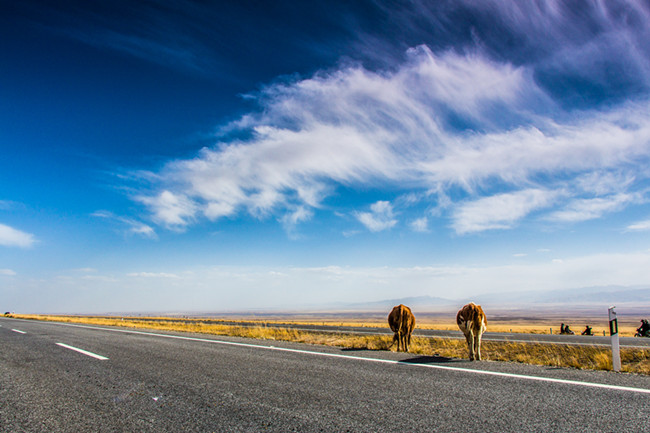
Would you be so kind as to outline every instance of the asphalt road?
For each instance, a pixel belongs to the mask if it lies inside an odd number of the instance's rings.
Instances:
[[[647,431],[650,427],[650,378],[645,376],[551,368],[494,362],[479,362],[374,351],[350,351],[337,348],[190,334],[156,333],[121,329],[4,319],[0,319],[0,432],[264,432],[339,432],[469,431],[492,432],[600,432]]]

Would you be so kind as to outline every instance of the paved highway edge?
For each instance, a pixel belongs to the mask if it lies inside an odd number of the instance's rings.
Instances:
[[[53,325],[120,333],[149,336],[172,339],[251,348],[304,354],[315,356],[328,357],[406,366],[435,369],[448,371],[508,378],[531,381],[536,381],[594,388],[646,394],[650,394],[650,389],[623,386],[581,381],[538,376],[534,376],[485,370],[410,362],[403,360],[395,360],[348,355],[272,346],[195,337],[141,331],[125,329],[118,329],[103,327],[55,322],[45,322]]]

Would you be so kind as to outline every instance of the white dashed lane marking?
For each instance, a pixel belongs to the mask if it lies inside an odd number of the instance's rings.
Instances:
[[[57,345],[80,353],[100,360],[108,360],[109,358],[90,352],[82,349],[67,345],[63,343],[56,343]]]

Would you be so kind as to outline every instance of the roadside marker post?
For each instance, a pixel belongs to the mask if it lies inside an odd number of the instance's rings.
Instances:
[[[611,341],[613,370],[619,373],[621,369],[620,350],[620,346],[618,330],[618,326],[615,308],[615,306],[611,306],[608,311],[609,315],[609,322]]]

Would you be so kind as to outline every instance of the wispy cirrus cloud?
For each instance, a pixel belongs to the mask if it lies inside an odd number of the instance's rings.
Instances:
[[[650,159],[650,112],[647,91],[627,102],[572,110],[553,87],[572,79],[591,57],[609,62],[608,55],[626,44],[636,50],[632,56],[639,71],[647,70],[649,54],[641,42],[646,30],[622,19],[635,11],[644,14],[648,11],[639,3],[629,1],[621,11],[590,6],[576,28],[567,27],[564,13],[578,13],[559,2],[548,1],[544,7],[495,3],[462,6],[480,14],[489,12],[504,30],[516,35],[529,28],[532,34],[523,46],[544,53],[545,64],[524,56],[511,59],[497,56],[489,39],[462,50],[432,49],[424,45],[410,49],[403,60],[381,70],[371,70],[358,64],[342,64],[338,69],[318,72],[309,78],[271,84],[249,98],[257,100],[260,108],[221,128],[224,136],[248,137],[218,142],[212,147],[202,149],[195,158],[171,161],[150,179],[158,179],[148,191],[142,191],[135,199],[149,210],[153,222],[180,231],[203,217],[213,221],[245,212],[262,219],[272,214],[288,228],[313,216],[338,187],[360,189],[388,187],[405,192],[429,192],[441,202],[457,233],[465,234],[495,228],[508,229],[535,210],[545,209],[557,223],[596,218],[639,202],[631,198],[647,176],[644,166]],[[539,37],[552,28],[558,31],[550,39],[567,42],[558,56]],[[355,213],[369,229],[383,227],[374,211]],[[650,88],[644,74],[631,75],[638,88]],[[599,84],[598,71],[580,80]],[[561,190],[565,200],[554,200],[552,189]],[[590,22],[599,30],[595,35],[588,32]],[[491,208],[496,203],[513,213]],[[548,209],[551,204],[564,205],[563,209]],[[398,221],[392,216],[386,220],[395,225]]]
[[[632,173],[612,172],[603,171],[605,172],[595,171],[576,178],[576,187],[586,193],[593,194],[597,196],[602,196],[628,190],[634,183],[636,179]]]
[[[399,71],[376,73],[354,66],[293,83],[268,86],[258,98],[265,110],[251,114],[232,124],[229,128],[252,131],[253,138],[246,141],[234,141],[203,149],[195,159],[171,161],[159,174],[165,189],[148,195],[142,194],[136,199],[150,208],[154,221],[167,226],[183,227],[200,215],[213,220],[245,210],[254,215],[265,215],[290,206],[318,207],[336,185],[356,186],[377,183],[381,184],[409,182],[420,188],[434,187],[439,182],[458,182],[458,176],[448,173],[439,180],[426,163],[456,151],[450,146],[458,137],[449,131],[448,117],[454,112],[477,122],[495,123],[499,117],[485,107],[494,103],[508,105],[517,102],[518,94],[527,93],[523,72],[508,65],[498,65],[478,56],[466,58],[450,53],[438,57],[424,46],[410,52],[408,61]]]
[[[531,65],[541,85],[563,104],[592,104],[600,100],[625,100],[628,92],[635,92],[650,85],[650,48],[647,43],[650,33],[647,23],[650,18],[650,6],[644,0],[631,0],[577,3],[558,0],[547,0],[539,2],[504,2],[493,0],[478,3],[468,0],[462,2],[463,6],[482,15],[478,37],[484,36],[486,46],[497,55],[499,50],[509,52],[520,60]],[[511,35],[508,39],[490,37],[489,25]],[[508,49],[507,44],[517,40],[514,47]],[[572,85],[568,83],[582,83],[583,87]]]
[[[4,224],[0,224],[0,245],[3,246],[10,247],[29,248],[33,246],[37,241],[34,235],[14,228]]]
[[[646,220],[643,220],[629,225],[626,229],[628,231],[650,231],[650,219]]]
[[[291,212],[286,213],[280,220],[284,227],[286,232],[293,238],[297,238],[299,237],[296,233],[296,227],[299,223],[304,222],[310,220],[313,216],[313,211],[305,206],[299,206]]]
[[[589,220],[598,218],[607,213],[614,212],[623,209],[627,204],[641,200],[638,194],[626,194],[622,193],[609,196],[574,200],[563,209],[551,213],[546,217],[550,220],[564,222],[576,222]]]
[[[134,219],[115,215],[111,212],[103,210],[93,212],[92,216],[110,220],[117,222],[127,229],[122,230],[127,234],[140,236],[145,238],[156,239],[157,235],[154,229],[149,225]]]
[[[561,0],[544,0],[532,2],[517,2],[460,0],[451,3],[415,0],[401,3],[396,8],[393,2],[376,2],[390,20],[380,29],[361,35],[356,48],[382,65],[388,59],[395,60],[404,40],[425,41],[437,50],[442,49],[451,43],[457,51],[471,50],[478,46],[491,57],[526,65],[535,75],[537,83],[564,107],[586,106],[603,101],[622,101],[650,85],[650,48],[646,42],[650,37],[650,30],[646,24],[650,18],[650,5],[642,0],[616,0],[605,2],[568,2]],[[457,20],[462,16],[462,24]]]
[[[205,42],[205,33],[210,33],[211,27],[206,16],[211,10],[195,3],[182,1],[175,4],[160,5],[143,3],[135,4],[117,1],[109,5],[96,5],[88,2],[71,8],[67,5],[55,3],[39,5],[38,14],[31,17],[39,27],[47,29],[58,36],[62,35],[91,46],[108,49],[164,66],[182,70],[201,72],[212,70],[217,62],[214,53]]]
[[[440,191],[455,184],[468,191],[497,179],[516,187],[527,184],[539,174],[556,173],[562,176],[574,174],[573,182],[585,184],[585,172],[614,170],[625,164],[650,158],[650,110],[642,104],[631,104],[607,111],[595,111],[564,122],[549,118],[539,118],[522,108],[530,97],[539,98],[540,90],[524,70],[494,63],[477,56],[462,57],[455,54],[436,55],[423,46],[411,52],[409,61],[395,72],[375,73],[355,66],[291,84],[275,85],[266,89],[260,99],[266,108],[263,112],[246,116],[236,123],[236,128],[250,129],[254,135],[249,141],[235,141],[202,150],[195,159],[171,161],[160,174],[163,190],[151,195],[142,194],[136,199],[150,208],[154,221],[167,227],[184,228],[201,215],[213,220],[246,210],[253,215],[261,216],[296,206],[318,207],[336,185],[355,187],[379,184],[407,186]],[[454,113],[479,125],[485,132],[455,128],[445,117]],[[504,114],[523,119],[521,127],[500,130],[496,125]],[[463,234],[494,225],[488,224],[465,225],[459,222],[456,226]],[[468,206],[462,205],[454,214],[464,222]],[[513,219],[504,217],[494,226],[507,227]],[[632,165],[628,186],[641,169]],[[491,77],[489,86],[482,84],[484,76]]]

